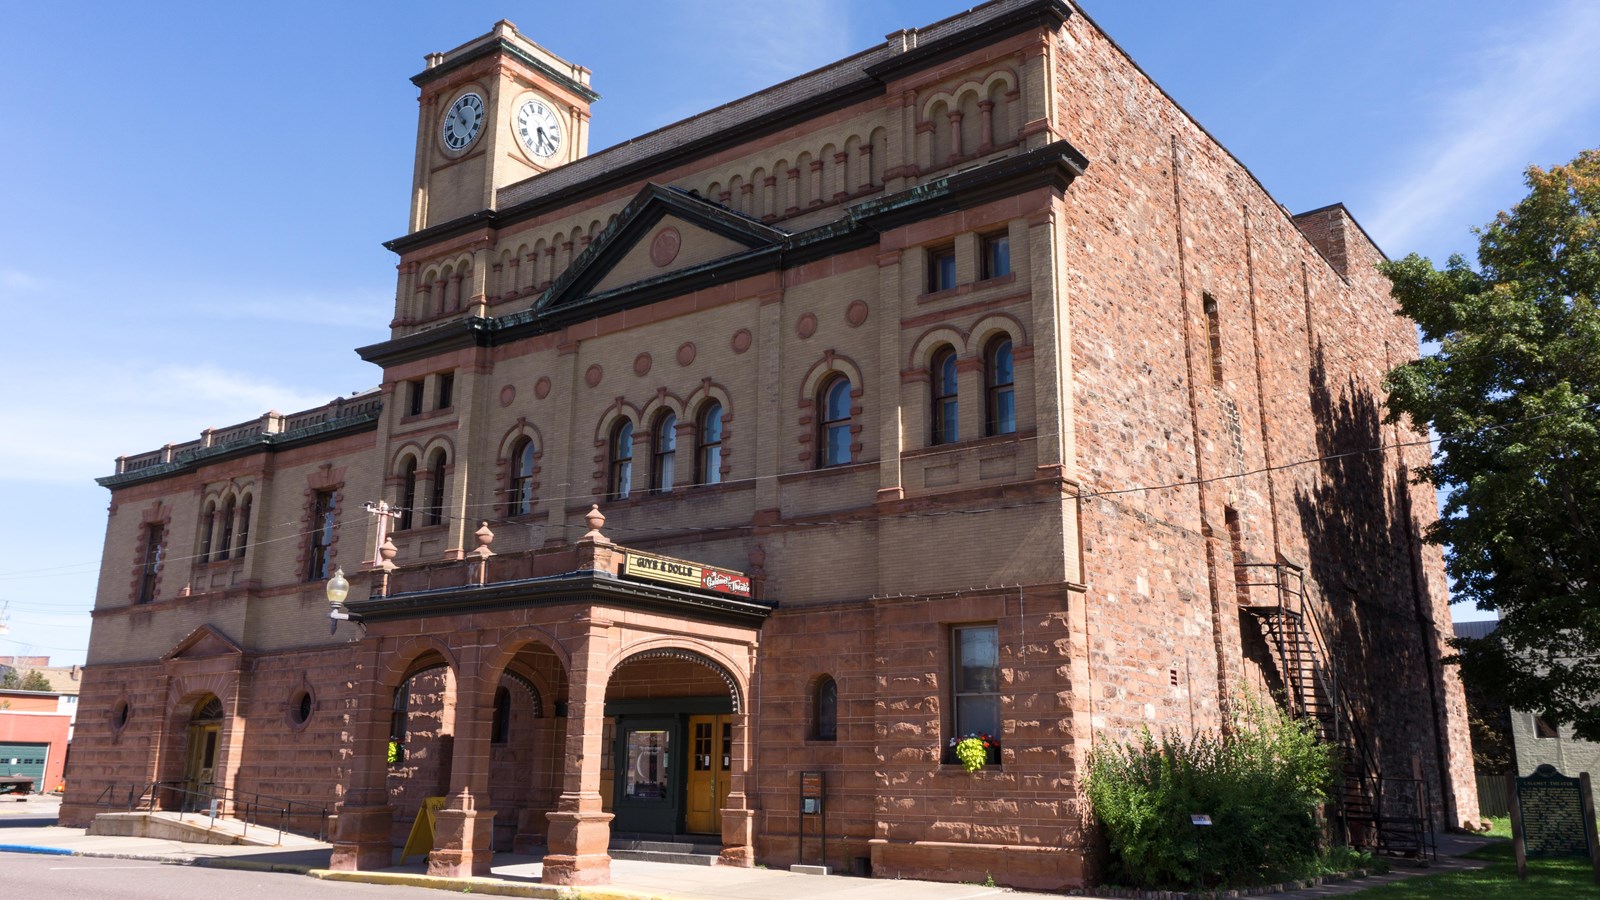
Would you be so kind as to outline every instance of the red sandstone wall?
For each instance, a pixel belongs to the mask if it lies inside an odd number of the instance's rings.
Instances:
[[[1083,507],[1092,674],[1095,732],[1120,739],[1142,724],[1182,730],[1214,723],[1219,699],[1245,685],[1234,574],[1223,507],[1237,510],[1244,557],[1251,562],[1291,561],[1307,567],[1312,598],[1339,627],[1335,650],[1357,706],[1377,724],[1383,768],[1391,774],[1409,773],[1412,757],[1420,755],[1448,823],[1475,809],[1460,687],[1435,664],[1449,620],[1438,552],[1415,550],[1416,530],[1435,515],[1432,496],[1403,484],[1403,467],[1426,459],[1421,447],[1319,462],[1321,457],[1416,439],[1381,423],[1382,373],[1417,351],[1414,329],[1393,315],[1386,282],[1372,269],[1380,254],[1341,212],[1314,217],[1310,241],[1241,167],[1184,115],[1083,17],[1073,18],[1056,47],[1062,130],[1093,161],[1089,173],[1069,189],[1063,255],[1069,265],[1078,446],[1085,492],[1097,495]],[[1208,294],[1218,303],[1221,381],[1214,382],[1203,301]],[[1206,484],[1140,490],[1200,479]],[[1258,588],[1250,602],[1271,602]],[[1193,712],[1184,717],[1180,688]]]

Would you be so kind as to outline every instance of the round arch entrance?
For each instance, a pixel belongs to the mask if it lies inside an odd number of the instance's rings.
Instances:
[[[743,711],[737,680],[726,667],[701,653],[675,648],[658,648],[630,655],[614,668],[606,689],[607,766],[602,770],[601,787],[607,810],[613,813],[612,832],[619,836],[716,835],[720,844],[722,816],[732,782],[736,715]]]
[[[184,776],[184,793],[179,805],[185,810],[198,809],[208,805],[216,787],[216,766],[222,726],[225,713],[221,699],[208,693],[195,703],[187,725]]]

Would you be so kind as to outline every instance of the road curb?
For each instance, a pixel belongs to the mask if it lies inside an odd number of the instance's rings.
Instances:
[[[27,853],[49,855],[74,855],[73,851],[60,848],[29,845],[0,844],[0,852]]]
[[[573,900],[580,897],[584,900],[650,900],[659,896],[649,892],[636,892],[607,887],[562,887],[510,882],[496,878],[465,878],[432,876],[420,874],[318,869],[312,869],[305,873],[320,880],[405,886],[498,896],[541,898],[545,900]]]

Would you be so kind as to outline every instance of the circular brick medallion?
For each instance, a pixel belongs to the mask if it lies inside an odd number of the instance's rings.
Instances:
[[[676,228],[668,226],[657,233],[652,241],[650,249],[650,258],[657,267],[665,267],[674,261],[681,247],[681,236]]]
[[[846,321],[852,327],[857,327],[866,322],[869,312],[868,305],[863,301],[857,300],[848,305],[845,315]]]
[[[642,377],[648,374],[652,367],[653,360],[650,354],[646,352],[638,355],[635,360],[633,365],[633,369],[636,375]]]
[[[592,388],[597,387],[600,383],[603,377],[603,368],[598,364],[593,364],[586,370],[585,377],[585,381],[588,386]]]
[[[499,393],[499,402],[502,407],[509,407],[515,400],[516,394],[516,390],[513,385],[507,384],[502,387]]]
[[[747,351],[752,344],[753,340],[751,332],[747,329],[739,329],[732,337],[730,344],[733,351],[737,354],[741,354]]]
[[[550,392],[551,388],[551,380],[547,377],[540,377],[537,381],[534,387],[534,393],[536,398],[542,400],[546,398]]]
[[[696,345],[692,342],[686,342],[678,348],[676,359],[679,365],[685,367],[691,365],[694,361],[697,355],[697,350]]]
[[[799,338],[803,339],[807,339],[815,334],[817,327],[817,317],[813,314],[808,312],[804,314],[798,319],[796,327],[796,332]]]

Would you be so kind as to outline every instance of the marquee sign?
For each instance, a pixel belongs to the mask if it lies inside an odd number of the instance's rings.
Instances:
[[[752,597],[750,579],[745,574],[668,557],[657,556],[628,551],[624,561],[623,575],[748,598]]]

